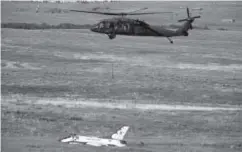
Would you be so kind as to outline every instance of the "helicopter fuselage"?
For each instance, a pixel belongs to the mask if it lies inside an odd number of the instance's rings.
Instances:
[[[176,36],[178,35],[177,31],[166,29],[160,26],[156,26],[150,25],[149,26],[156,31],[163,34],[158,34],[143,26],[139,25],[136,21],[137,20],[126,18],[114,18],[112,19],[108,19],[100,21],[99,23],[93,26],[90,30],[94,32],[105,34],[109,34],[113,32],[111,31],[115,31],[115,35],[119,35],[138,36],[152,36],[171,37]]]

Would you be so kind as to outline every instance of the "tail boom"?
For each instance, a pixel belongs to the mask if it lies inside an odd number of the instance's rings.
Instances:
[[[179,35],[184,36],[188,36],[189,35],[188,30],[190,29],[191,25],[192,24],[188,21],[187,21],[181,26],[183,27],[181,27],[176,31],[177,35],[178,35],[181,36]]]

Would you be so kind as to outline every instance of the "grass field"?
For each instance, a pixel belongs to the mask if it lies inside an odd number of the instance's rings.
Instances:
[[[241,15],[241,2],[182,2],[158,2],[118,2],[109,4],[100,4],[113,8],[138,8],[148,6],[151,10],[172,11],[181,13],[173,18],[166,15],[142,16],[146,21],[156,24],[175,24],[177,19],[185,18],[185,10],[178,7],[203,7],[202,18],[195,21],[195,25],[208,26],[210,30],[191,30],[189,37],[180,37],[174,38],[174,44],[170,44],[165,38],[143,37],[131,37],[119,36],[111,42],[106,35],[97,34],[85,29],[68,29],[30,30],[2,28],[1,75],[2,145],[2,151],[6,152],[19,151],[25,152],[40,151],[50,152],[57,151],[71,152],[110,151],[174,152],[216,152],[238,152],[242,150],[242,119],[241,115],[242,87],[242,42]],[[46,23],[53,25],[64,23],[79,24],[92,24],[105,17],[96,15],[86,15],[68,12],[60,13],[49,13],[53,8],[66,9],[88,9],[98,6],[98,4],[41,4],[39,13],[35,14],[36,3],[18,2],[2,2],[2,23]],[[57,142],[59,139],[71,133],[95,136],[105,136],[110,135],[123,125],[130,125],[131,128],[126,137],[128,144],[127,148],[94,147],[78,145],[69,145]],[[224,23],[220,21],[224,18],[236,18],[236,23]],[[224,27],[226,31],[216,30]],[[193,12],[194,15],[199,12]]]

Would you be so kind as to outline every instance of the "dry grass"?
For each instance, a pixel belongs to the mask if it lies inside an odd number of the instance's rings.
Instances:
[[[240,133],[241,128],[240,121],[240,112],[193,112],[181,111],[167,112],[163,111],[157,112],[142,112],[127,110],[120,110],[114,109],[110,110],[99,108],[100,109],[84,108],[74,108],[59,107],[51,105],[45,106],[40,106],[32,104],[28,104],[27,106],[14,106],[12,103],[12,108],[8,103],[8,106],[3,106],[2,113],[2,122],[3,142],[11,141],[12,147],[3,147],[6,151],[13,149],[17,143],[12,136],[22,141],[18,148],[25,150],[30,147],[34,147],[36,151],[44,148],[44,151],[49,151],[60,148],[69,148],[69,151],[80,151],[80,145],[74,146],[70,146],[56,142],[57,140],[70,134],[71,133],[94,136],[109,136],[117,130],[120,126],[127,124],[131,126],[131,128],[126,137],[129,145],[128,147],[128,151],[159,151],[162,149],[178,149],[183,152],[187,151],[191,151],[195,149],[202,151],[217,150],[224,151],[236,151],[241,150]],[[94,148],[82,146],[82,150],[87,149],[91,150]],[[102,151],[108,150],[108,148],[98,149]],[[46,140],[50,142],[46,144],[43,140]],[[124,149],[116,149],[119,151],[126,150]],[[140,147],[141,142],[145,144]],[[14,111],[13,107],[17,108]]]

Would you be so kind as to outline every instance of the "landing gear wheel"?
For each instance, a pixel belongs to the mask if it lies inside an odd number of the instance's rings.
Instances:
[[[114,39],[116,36],[116,34],[108,34],[109,39]]]

